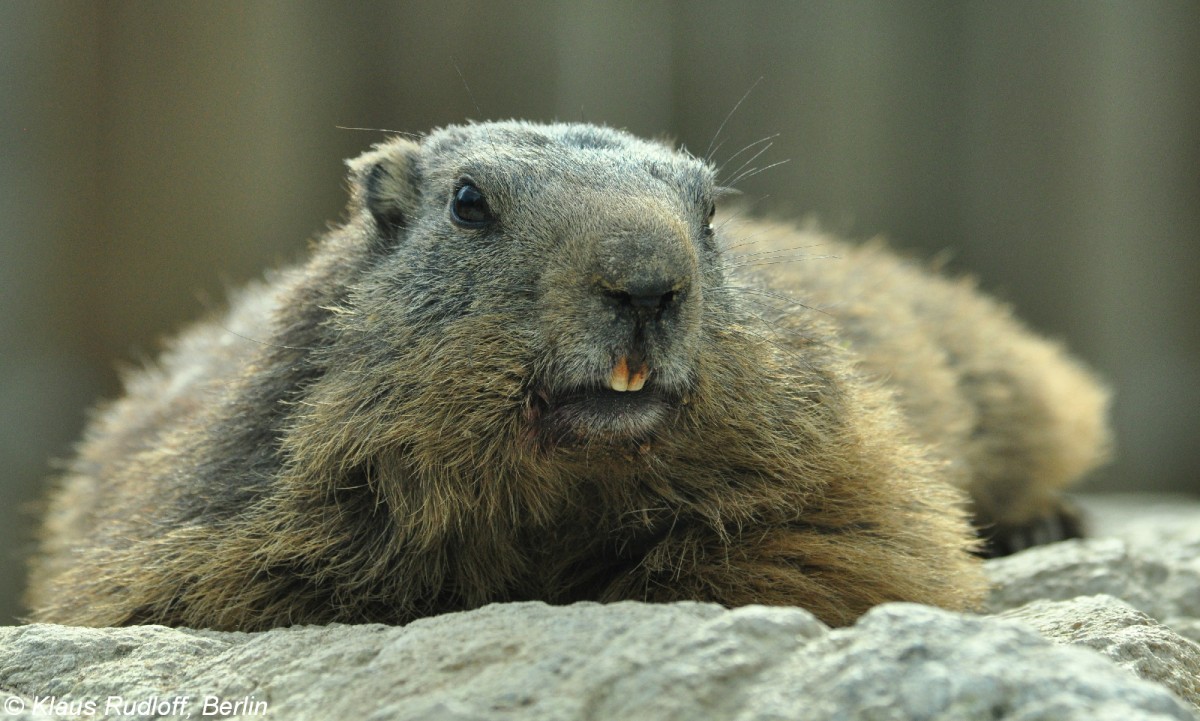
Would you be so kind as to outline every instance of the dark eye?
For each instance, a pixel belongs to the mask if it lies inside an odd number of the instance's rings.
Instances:
[[[451,218],[456,225],[466,228],[480,228],[492,223],[494,217],[483,193],[469,180],[460,181],[451,203]]]
[[[711,202],[708,207],[706,220],[704,230],[705,233],[712,234],[714,230],[712,225],[716,210],[716,204]]]

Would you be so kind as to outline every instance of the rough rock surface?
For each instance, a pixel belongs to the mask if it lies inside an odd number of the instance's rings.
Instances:
[[[1096,650],[1140,677],[1161,683],[1200,709],[1200,645],[1179,635],[1122,601],[1110,596],[1079,596],[1069,601],[1036,601],[1000,615],[1026,622],[1047,638],[1064,643],[1085,646]]]
[[[993,586],[986,610],[998,612],[1038,600],[1067,600],[1080,596],[1106,594],[1120,599],[1194,641],[1200,642],[1200,504],[1190,500],[1150,501],[1129,497],[1090,498],[1085,505],[1094,520],[1095,537],[1033,548],[1018,554],[989,562],[986,567]]]
[[[759,721],[793,719],[1102,719],[1200,719],[1200,649],[1193,634],[1200,625],[1200,504],[1163,514],[1126,512],[1117,524],[1097,511],[1099,537],[1029,551],[988,564],[996,587],[986,615],[957,614],[905,603],[877,607],[851,628],[831,630],[800,609],[753,607],[730,610],[707,604],[508,604],[421,620],[404,627],[366,626],[299,627],[249,635],[148,627],[101,629],[34,626],[0,628],[0,719],[129,718],[418,719],[461,721],[520,719],[655,719]]]

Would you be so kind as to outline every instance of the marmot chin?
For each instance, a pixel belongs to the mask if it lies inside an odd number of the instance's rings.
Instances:
[[[157,364],[127,377],[127,394],[98,413],[52,498],[28,595],[32,620],[83,625],[161,624],[247,630],[299,623],[394,622],[501,601],[678,600],[797,605],[838,626],[885,601],[914,601],[953,609],[972,608],[985,589],[973,520],[995,553],[1077,533],[1058,491],[1105,458],[1107,394],[1088,372],[963,281],[948,280],[873,245],[860,247],[788,226],[714,217],[722,191],[713,165],[684,151],[595,125],[504,122],[445,127],[419,140],[393,139],[352,161],[348,219],[316,243],[310,259],[240,293],[225,316],[196,326],[173,341]]]

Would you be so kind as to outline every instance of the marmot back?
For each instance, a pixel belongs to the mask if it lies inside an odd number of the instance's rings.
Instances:
[[[196,326],[174,341],[157,364],[127,378],[127,394],[98,413],[53,497],[30,583],[31,620],[88,625],[152,623],[245,630],[297,623],[394,622],[506,600],[696,600],[801,605],[831,624],[848,624],[877,602],[908,601],[969,609],[984,590],[971,509],[999,551],[1074,533],[1057,491],[1104,458],[1106,395],[1084,370],[965,284],[936,277],[877,248],[857,248],[783,226],[713,220],[720,189],[711,165],[680,150],[589,125],[506,122],[446,127],[416,142],[395,138],[352,162],[349,218],[316,245],[311,259],[241,293],[226,316]],[[815,241],[836,258],[776,263]]]

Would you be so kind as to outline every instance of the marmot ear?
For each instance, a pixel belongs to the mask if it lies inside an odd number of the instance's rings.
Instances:
[[[401,138],[396,138],[384,143],[378,144],[370,151],[349,161],[352,188],[351,211],[352,215],[365,211],[370,214],[382,235],[392,238],[407,225],[407,220],[416,213],[419,205],[419,174],[417,161],[420,147],[417,143]]]

